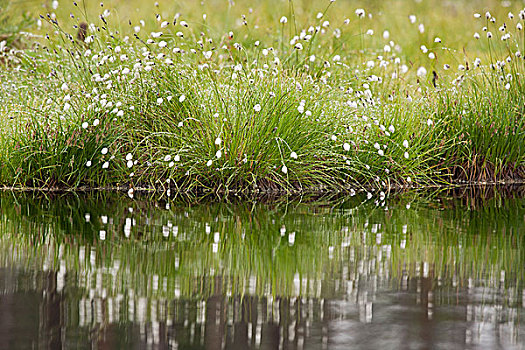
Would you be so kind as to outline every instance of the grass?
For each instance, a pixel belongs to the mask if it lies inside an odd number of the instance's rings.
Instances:
[[[51,1],[44,10],[30,0],[11,10],[34,23],[2,52],[0,130],[0,183],[11,186],[76,188],[108,186],[168,188],[187,191],[198,190],[256,192],[323,190],[333,191],[400,186],[420,186],[448,183],[523,180],[525,174],[524,67],[524,10],[511,4],[509,9],[494,1],[443,3],[439,2],[371,1],[358,10],[360,4],[341,0],[316,2],[270,0],[254,4],[241,1],[229,5],[221,1],[176,4],[160,1],[157,8],[142,3],[68,4],[61,2],[55,10]],[[78,30],[82,23],[89,24],[86,34]]]

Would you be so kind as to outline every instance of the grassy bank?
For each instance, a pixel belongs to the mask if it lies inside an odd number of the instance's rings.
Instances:
[[[15,13],[25,11],[34,23],[1,52],[0,183],[13,186],[130,186],[171,187],[180,189],[251,190],[343,189],[518,179],[525,178],[525,143],[524,26],[525,11],[511,2],[507,8],[494,1],[441,3],[437,2],[372,1],[360,10],[358,3],[346,1],[286,1],[270,0],[258,3],[213,1],[174,5],[160,1],[159,5],[115,2],[100,4],[49,2],[44,9],[31,2],[16,7]]]

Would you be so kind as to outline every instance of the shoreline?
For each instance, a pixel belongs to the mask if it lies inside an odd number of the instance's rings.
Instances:
[[[459,182],[443,184],[400,186],[391,186],[383,188],[362,187],[358,187],[335,190],[314,188],[299,190],[253,190],[249,191],[245,190],[238,191],[230,190],[229,191],[198,188],[191,190],[178,190],[173,187],[169,187],[161,188],[137,186],[138,187],[120,186],[112,186],[90,187],[86,186],[74,187],[29,187],[7,186],[0,186],[0,192],[32,192],[55,193],[88,193],[97,192],[102,193],[107,192],[135,194],[136,193],[143,194],[147,193],[160,194],[164,194],[169,190],[171,198],[180,195],[186,195],[198,197],[205,197],[211,195],[216,195],[222,198],[227,198],[230,196],[238,197],[239,196],[249,198],[269,196],[276,197],[311,195],[325,196],[338,195],[354,195],[360,193],[387,192],[385,193],[397,192],[433,190],[450,190],[474,188],[497,187],[511,188],[515,187],[520,188],[525,186],[525,179],[519,180],[493,181],[471,182]]]

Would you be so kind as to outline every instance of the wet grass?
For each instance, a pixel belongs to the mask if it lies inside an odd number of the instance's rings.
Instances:
[[[230,5],[219,2],[171,5],[161,1],[158,5],[136,13],[130,10],[147,6],[141,3],[71,4],[48,5],[44,12],[30,1],[16,8],[36,21],[18,40],[23,46],[9,46],[2,51],[0,130],[0,183],[10,186],[74,188],[85,187],[146,187],[188,191],[200,189],[218,192],[330,191],[443,184],[460,182],[490,182],[523,180],[525,172],[525,110],[523,8],[501,6],[499,2],[412,3],[399,1],[369,2],[362,9],[350,2],[267,1],[250,5],[242,1]],[[79,29],[86,22],[86,32]]]

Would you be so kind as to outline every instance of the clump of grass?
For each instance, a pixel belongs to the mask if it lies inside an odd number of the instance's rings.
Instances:
[[[21,107],[6,111],[17,116],[11,126],[14,135],[0,135],[4,147],[0,181],[16,185],[51,185],[68,187],[106,185],[173,187],[186,190],[204,188],[219,191],[291,191],[311,189],[350,190],[357,187],[381,187],[432,184],[459,180],[482,181],[522,177],[525,160],[523,150],[523,82],[522,31],[524,10],[503,25],[487,13],[485,34],[499,25],[500,44],[490,39],[472,52],[486,52],[486,58],[473,60],[442,43],[449,33],[430,33],[411,11],[394,21],[397,25],[408,28],[405,37],[380,15],[378,21],[368,9],[356,9],[342,17],[340,4],[328,0],[315,12],[302,2],[290,2],[281,16],[255,17],[252,12],[269,15],[268,8],[262,7],[238,14],[241,4],[228,8],[223,22],[209,15],[197,16],[194,8],[185,16],[158,8],[156,16],[144,21],[129,21],[129,29],[113,21],[115,10],[104,8],[95,23],[82,24],[92,18],[88,6],[73,6],[70,18],[60,18],[54,12],[41,16],[39,24],[55,33],[20,55],[15,88],[3,87],[4,92],[18,97]],[[23,103],[24,81],[47,81]],[[394,32],[410,44],[408,50],[390,39]]]

